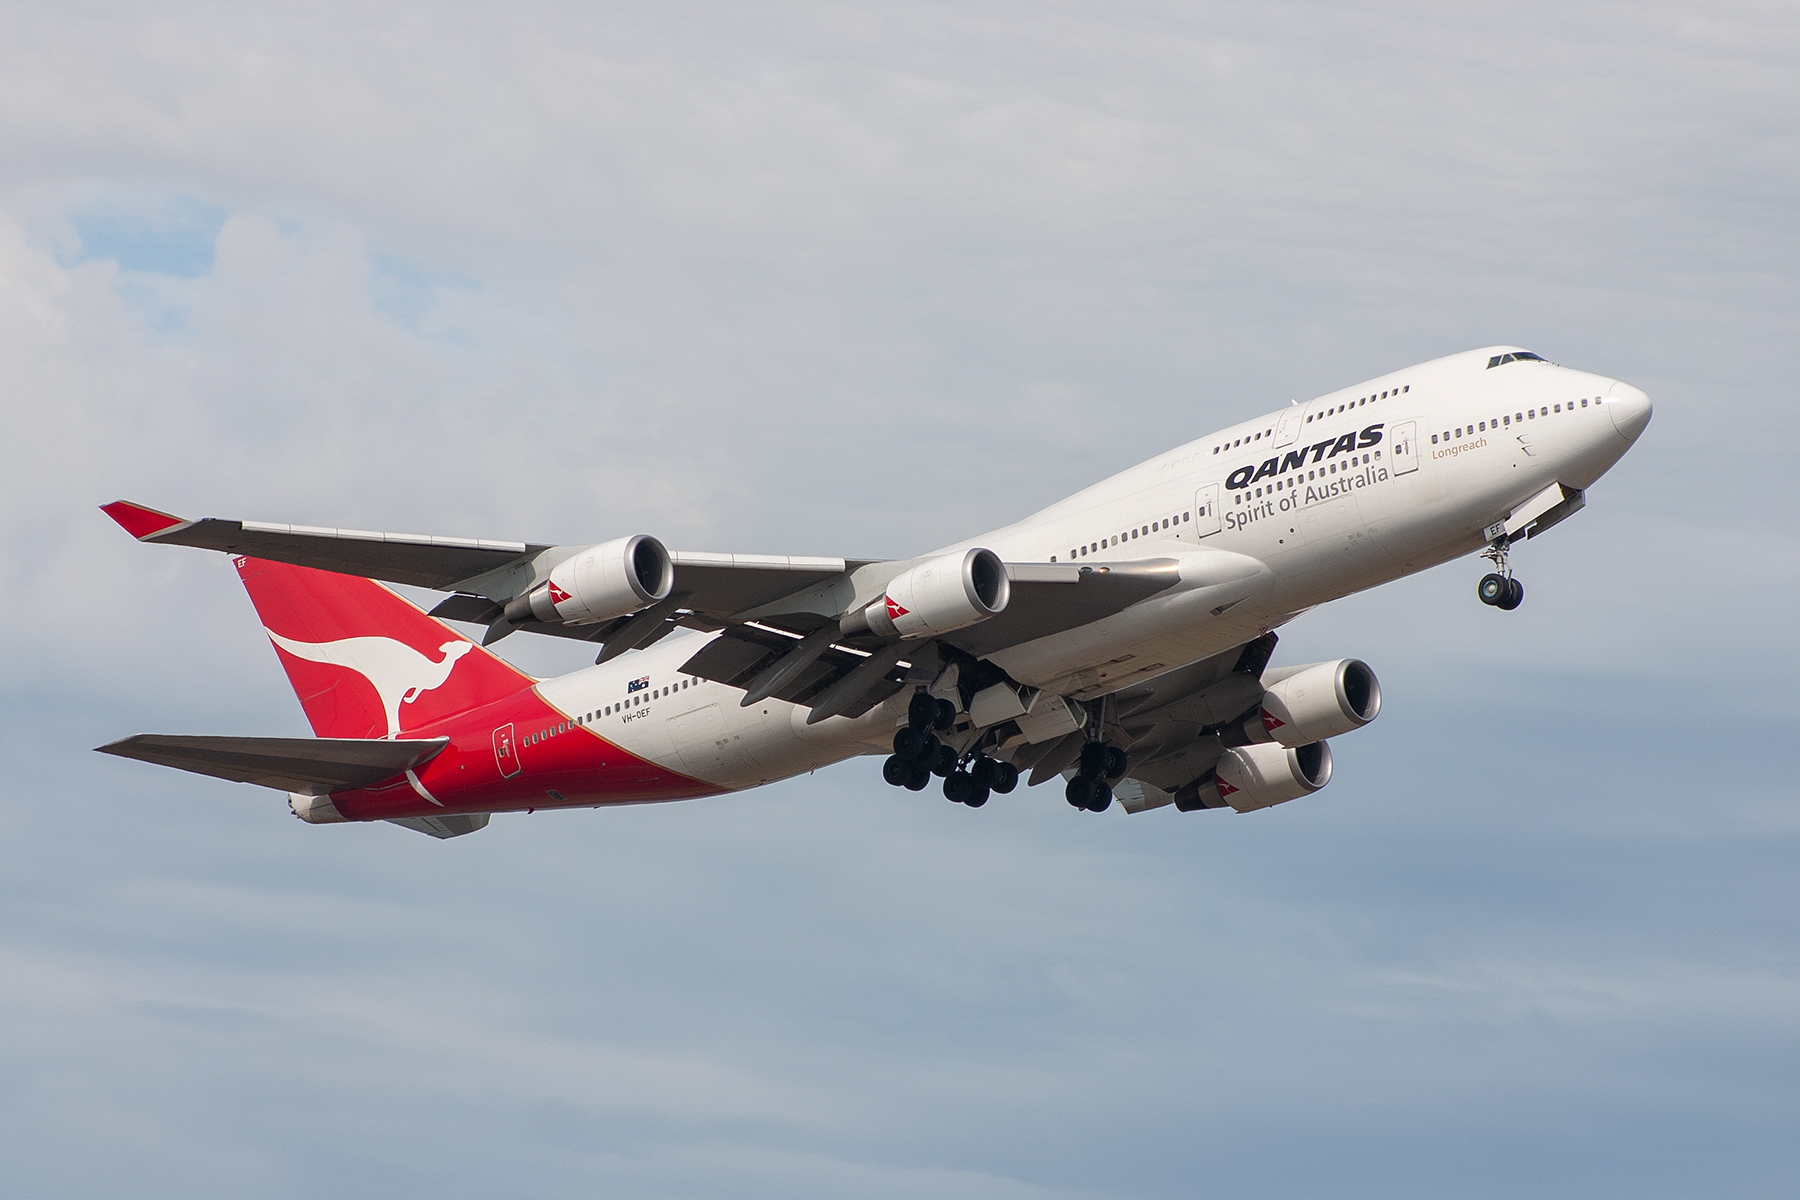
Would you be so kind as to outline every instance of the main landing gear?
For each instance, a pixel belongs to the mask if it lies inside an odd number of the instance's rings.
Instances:
[[[1073,807],[1094,812],[1105,812],[1114,800],[1111,782],[1123,776],[1130,764],[1124,749],[1104,742],[1089,742],[1083,747],[1076,776],[1069,781],[1064,795]]]
[[[883,778],[892,785],[918,791],[925,789],[933,774],[944,779],[943,790],[947,799],[973,807],[982,807],[992,793],[1008,794],[1015,788],[1019,776],[1016,767],[978,752],[965,756],[935,736],[940,732],[949,732],[956,720],[956,708],[948,701],[935,698],[922,691],[914,695],[909,708],[909,725],[896,733],[893,745],[894,753],[883,765]]]
[[[1482,555],[1494,564],[1496,571],[1483,576],[1478,585],[1478,596],[1482,603],[1506,611],[1515,610],[1521,605],[1524,597],[1524,588],[1521,582],[1512,576],[1507,559],[1507,541],[1504,536],[1490,543]]]

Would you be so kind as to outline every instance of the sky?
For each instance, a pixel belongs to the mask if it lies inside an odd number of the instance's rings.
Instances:
[[[1793,1196],[1800,1182],[1800,788],[1796,784],[1795,352],[1800,349],[1800,9],[1780,3],[990,3],[867,5],[72,2],[0,7],[0,581],[13,604],[0,644],[0,1174],[13,1196],[1122,1198]],[[505,816],[446,843],[389,826],[306,827],[276,794],[91,754],[132,732],[305,735],[303,718],[224,556],[133,544],[96,507],[123,496],[173,513],[550,542],[653,533],[675,548],[896,558],[979,533],[1211,429],[1435,356],[1499,342],[1636,384],[1657,404],[1650,430],[1572,519],[1513,555],[1528,600],[1510,615],[1477,604],[1474,558],[1336,602],[1283,628],[1277,663],[1360,656],[1382,677],[1382,719],[1338,741],[1328,790],[1260,814],[1076,814],[1047,786],[970,809],[884,786],[873,758],[737,796],[624,810]],[[584,665],[576,647],[513,637],[501,649],[538,674]]]

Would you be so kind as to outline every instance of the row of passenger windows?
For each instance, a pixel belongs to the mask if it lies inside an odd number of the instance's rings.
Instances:
[[[1303,478],[1298,472],[1290,479],[1277,479],[1273,484],[1255,488],[1253,494],[1244,490],[1235,493],[1238,504],[1243,504],[1249,495],[1251,499],[1264,497],[1265,493],[1272,496],[1281,491],[1291,490],[1302,482],[1310,481],[1343,471],[1347,472],[1350,465],[1370,465],[1372,460],[1380,461],[1381,453],[1378,449],[1373,454],[1363,453],[1359,461],[1354,454],[1343,460],[1334,461],[1325,467],[1307,470]]]
[[[1479,422],[1463,427],[1457,427],[1454,432],[1446,431],[1441,435],[1442,441],[1446,443],[1458,438],[1507,427],[1516,422],[1521,423],[1550,415],[1577,411],[1577,401],[1572,401],[1565,403],[1557,403],[1550,406],[1530,409],[1511,415]],[[1590,406],[1590,398],[1581,398],[1578,403],[1580,408],[1586,408]],[[1435,433],[1431,435],[1431,444],[1439,444],[1440,435]],[[1600,405],[1602,398],[1594,397],[1591,402],[1595,406]]]
[[[698,679],[683,678],[676,684],[638,694],[616,704],[608,705],[568,722],[547,728],[527,737],[524,745],[532,745],[564,732],[577,725],[590,724],[594,721],[646,703],[655,698],[663,697],[698,684]]]
[[[1349,410],[1392,396],[1397,396],[1410,391],[1409,384],[1340,404],[1306,417],[1306,423],[1321,420],[1326,416],[1341,414]],[[1273,429],[1267,429],[1214,447],[1212,452],[1215,456],[1225,450],[1233,449],[1273,435]]]
[[[1100,549],[1117,546],[1123,542],[1175,527],[1184,522],[1191,521],[1192,512],[1184,512],[1179,514],[1129,530],[1071,550],[1068,556],[1071,560],[1096,552]],[[1058,556],[1052,555],[1050,559],[1052,563],[1058,562]]]
[[[1410,391],[1410,384],[1398,388],[1392,389],[1338,405],[1333,409],[1328,408],[1325,412],[1309,415],[1306,420],[1308,424],[1316,419],[1321,421],[1324,416],[1340,414],[1352,409],[1387,398],[1391,395],[1396,396]]]

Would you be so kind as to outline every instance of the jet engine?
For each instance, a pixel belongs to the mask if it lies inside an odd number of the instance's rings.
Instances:
[[[1320,790],[1331,780],[1332,758],[1327,743],[1320,741],[1294,748],[1268,743],[1226,749],[1212,775],[1177,792],[1176,806],[1183,811],[1212,808],[1230,807],[1241,813],[1270,807]]]
[[[1010,597],[1010,584],[1004,564],[993,551],[976,548],[960,553],[945,555],[917,564],[890,581],[882,597],[845,620],[845,632],[858,632],[862,627],[882,636],[918,639],[960,629],[990,618],[1004,610]]]
[[[1351,731],[1369,723],[1379,714],[1381,699],[1379,684],[1372,670],[1360,660],[1346,659],[1269,672],[1264,679],[1271,678],[1258,711],[1246,720],[1231,740],[1253,744],[1274,742],[1287,747],[1300,747]]]
[[[600,622],[623,616],[668,597],[672,589],[674,571],[670,555],[660,541],[647,535],[635,535],[588,547],[553,567],[547,582],[507,603],[504,616],[515,625],[531,619],[549,623],[580,624]]]

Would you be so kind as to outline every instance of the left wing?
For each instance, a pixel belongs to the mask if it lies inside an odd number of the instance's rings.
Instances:
[[[974,658],[1109,617],[1181,582],[1181,564],[1172,557],[1085,567],[1067,564],[1004,563],[1009,598],[997,615],[932,636],[898,641],[891,624],[885,633],[847,619],[881,600],[894,581],[924,560],[887,561],[670,551],[644,535],[595,545],[573,546],[393,533],[220,519],[189,520],[119,500],[103,509],[139,541],[191,546],[456,593],[432,610],[433,617],[488,625],[487,643],[519,630],[598,642],[599,662],[652,644],[681,626],[724,634],[687,664],[689,672],[744,688],[746,705],[769,695],[812,707],[811,719],[859,714],[899,688],[909,672],[958,653]],[[598,600],[581,593],[589,579]]]

